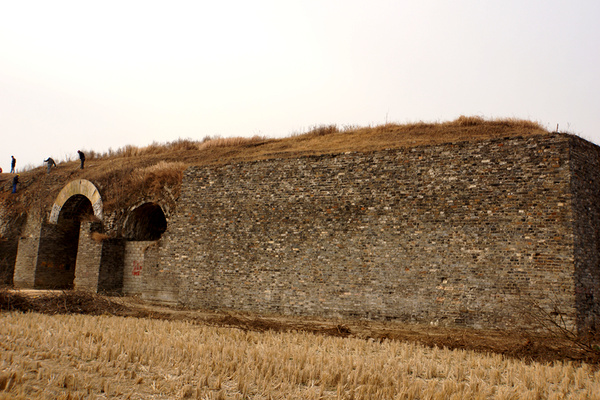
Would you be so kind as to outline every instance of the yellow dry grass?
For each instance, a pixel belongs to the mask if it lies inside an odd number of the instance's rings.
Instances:
[[[335,125],[314,126],[305,132],[278,139],[270,139],[258,136],[225,138],[206,137],[202,140],[182,139],[167,143],[155,143],[142,147],[130,145],[103,153],[86,150],[86,167],[81,171],[78,161],[57,160],[57,167],[48,175],[45,167],[34,168],[21,174],[21,186],[17,195],[11,195],[8,174],[0,179],[6,189],[0,192],[0,211],[3,207],[14,218],[39,202],[41,207],[50,206],[59,192],[69,180],[84,178],[93,182],[107,201],[104,205],[106,212],[127,207],[143,198],[156,200],[155,194],[169,192],[172,199],[177,197],[181,180],[173,179],[173,165],[179,165],[177,176],[181,177],[183,168],[192,165],[218,165],[278,158],[290,158],[347,152],[367,152],[385,149],[492,139],[520,136],[548,135],[548,131],[538,123],[526,120],[510,119],[487,120],[474,116],[462,116],[453,121],[432,123],[422,122],[361,127],[351,126],[340,128]],[[165,172],[149,173],[140,179],[139,172],[162,163]]]
[[[166,187],[175,185],[181,181],[184,169],[187,167],[183,162],[177,162],[159,161],[159,162],[150,166],[134,169],[131,175],[129,183],[129,189],[131,190],[154,193],[158,193]]]
[[[243,137],[236,137],[222,138],[218,137],[212,138],[206,138],[201,142],[197,144],[197,150],[203,150],[219,147],[232,147],[243,146],[251,144],[255,144],[263,142],[267,140],[266,137],[254,136],[249,138]]]
[[[477,116],[461,116],[455,120],[435,123],[419,122],[402,124],[390,123],[383,125],[362,127],[348,126],[341,128],[334,124],[313,126],[306,132],[293,134],[282,139],[270,139],[262,136],[221,138],[208,136],[201,140],[181,139],[166,143],[155,143],[142,147],[128,145],[120,149],[100,154],[90,150],[86,152],[89,160],[100,161],[121,161],[125,159],[162,156],[167,158],[183,156],[188,164],[204,165],[218,163],[266,159],[274,157],[291,157],[351,151],[373,151],[383,149],[466,141],[491,139],[505,137],[538,135],[549,133],[541,124],[532,121],[508,118],[487,120]]]
[[[483,355],[468,351],[430,348],[403,342],[328,337],[305,333],[263,333],[193,324],[189,322],[115,317],[111,316],[57,315],[53,316],[33,313],[3,312],[0,316],[0,399],[94,399],[98,398],[139,399],[409,399],[595,399],[600,391],[600,373],[587,364],[575,365],[570,363],[530,364],[496,355]]]

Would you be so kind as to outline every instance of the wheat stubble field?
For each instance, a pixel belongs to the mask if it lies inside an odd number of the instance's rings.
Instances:
[[[600,399],[600,372],[590,364],[555,361],[551,363],[526,362],[496,354],[485,354],[459,349],[453,350],[394,340],[378,340],[348,337],[338,337],[299,331],[284,332],[268,331],[262,332],[229,327],[212,326],[192,321],[100,315],[61,314],[51,315],[32,312],[4,311],[0,316],[0,399],[262,399]]]

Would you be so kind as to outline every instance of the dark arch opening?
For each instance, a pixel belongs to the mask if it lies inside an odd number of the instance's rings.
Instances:
[[[35,283],[35,288],[64,289],[73,288],[80,231],[80,224],[82,220],[95,218],[92,205],[89,199],[79,193],[69,198],[62,207],[57,223],[45,225],[43,238],[40,242]]]
[[[66,201],[61,210],[58,221],[59,226],[63,221],[75,221],[79,222],[82,218],[86,217],[88,218],[92,217],[94,213],[92,205],[89,199],[83,195],[78,194],[73,196],[72,196]]]
[[[146,203],[131,211],[126,221],[123,231],[123,237],[130,240],[147,241],[158,240],[167,229],[167,221],[164,213],[161,207],[155,203]]]

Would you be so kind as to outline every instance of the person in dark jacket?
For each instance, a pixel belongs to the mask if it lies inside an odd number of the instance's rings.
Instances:
[[[56,167],[56,164],[53,158],[49,157],[43,161],[47,163],[47,173],[50,173],[52,167]]]
[[[17,189],[17,185],[19,181],[19,176],[18,174],[14,176],[12,182],[13,187],[12,189],[12,193],[16,193]]]
[[[78,152],[80,160],[80,169],[83,169],[84,167],[85,158],[85,154],[81,151],[79,150],[76,152]]]
[[[11,169],[10,173],[15,173],[16,161],[17,160],[13,157],[15,156],[11,156]]]

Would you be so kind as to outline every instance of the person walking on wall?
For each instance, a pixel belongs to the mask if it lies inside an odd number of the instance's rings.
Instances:
[[[50,157],[43,161],[47,163],[47,173],[49,174],[51,170],[52,167],[56,167],[56,164],[54,160]]]
[[[16,193],[17,191],[17,185],[19,181],[19,176],[18,174],[14,176],[12,182],[13,187],[12,188],[12,193]]]
[[[15,156],[11,156],[11,169],[10,173],[15,173],[16,161],[17,160],[13,157]]]
[[[78,150],[77,152],[78,152],[80,160],[80,169],[84,169],[85,155],[82,151]]]

